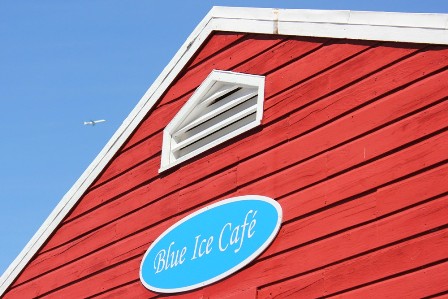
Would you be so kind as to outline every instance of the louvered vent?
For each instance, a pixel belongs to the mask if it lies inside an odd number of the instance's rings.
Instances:
[[[165,129],[162,152],[162,163],[160,171],[162,171],[248,130],[260,124],[263,110],[264,77],[223,71],[213,71],[197,90]]]

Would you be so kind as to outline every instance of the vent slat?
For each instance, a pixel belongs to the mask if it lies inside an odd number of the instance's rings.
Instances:
[[[252,106],[256,106],[257,97],[254,97],[218,115],[195,127],[194,127],[178,137],[172,139],[177,143],[178,143],[187,139],[214,125],[229,118],[238,113]]]
[[[199,103],[197,105],[183,121],[179,124],[178,129],[184,126],[190,122],[196,119],[204,109],[206,109],[209,104],[221,97],[225,97],[230,94],[231,94],[241,87],[236,85],[231,85],[225,84],[221,85],[217,83],[211,89],[208,94],[206,98]]]
[[[228,136],[239,132],[243,132],[250,128],[254,122],[256,118],[256,114],[255,112],[243,118],[203,138],[183,148],[176,152],[177,157],[181,159],[189,155],[195,155],[201,152],[205,146],[213,146],[222,142],[228,139],[227,135]]]
[[[248,108],[214,125],[204,130],[177,144],[172,147],[172,151],[175,152],[209,135],[215,131],[217,131],[224,127],[225,127],[252,113],[256,112],[257,106],[252,106]]]
[[[257,91],[251,91],[243,90],[242,95],[239,96],[232,99],[223,105],[210,110],[205,113],[178,130],[173,136],[178,138],[182,134],[195,127],[220,114],[232,108],[257,95]]]
[[[226,94],[229,94],[241,87],[237,86],[232,86],[221,90],[220,90],[215,93],[201,102],[202,103],[198,106],[198,110],[199,109],[210,104],[215,100],[221,97],[226,96]]]

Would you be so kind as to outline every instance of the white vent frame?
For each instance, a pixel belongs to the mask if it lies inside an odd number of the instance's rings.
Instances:
[[[265,80],[264,76],[233,72],[229,71],[213,70],[171,121],[164,130],[162,148],[160,173],[228,140],[241,134],[261,124],[263,112]],[[198,128],[208,121],[212,122],[210,126],[190,137],[186,135],[188,131]],[[222,94],[229,95],[221,99],[224,104],[219,104],[217,108],[206,111],[210,106],[206,103],[215,103],[214,99],[219,99]],[[219,116],[224,117],[226,112],[232,113],[231,109],[238,110],[235,114],[225,118],[220,122],[213,124]],[[199,141],[207,138],[216,139],[201,146]],[[186,155],[180,152],[187,147],[192,147]],[[233,123],[231,118],[239,119]],[[232,128],[233,124],[237,128]],[[219,137],[210,137],[214,135]],[[197,114],[196,117],[192,112]]]

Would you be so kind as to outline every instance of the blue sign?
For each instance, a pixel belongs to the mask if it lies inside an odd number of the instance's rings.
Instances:
[[[144,255],[140,269],[140,278],[145,287],[153,291],[165,293],[175,293],[195,289],[215,282],[241,269],[253,260],[265,250],[277,234],[281,225],[282,213],[281,206],[274,200],[267,197],[255,195],[249,195],[227,199],[199,210],[176,223],[155,240]]]

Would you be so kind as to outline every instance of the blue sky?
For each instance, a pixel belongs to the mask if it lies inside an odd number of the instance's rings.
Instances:
[[[448,0],[341,1],[311,1],[163,1],[69,0],[65,1],[47,0],[37,1],[1,0],[0,5],[0,132],[2,136],[0,145],[0,274],[4,272],[34,234],[60,200],[100,151],[196,26],[214,5],[319,9],[332,9],[448,13]],[[83,121],[104,118],[108,122],[92,127],[83,125]]]

